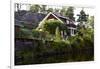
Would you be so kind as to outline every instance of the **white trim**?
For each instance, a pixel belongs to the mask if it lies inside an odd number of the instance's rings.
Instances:
[[[70,31],[71,36],[75,36],[74,32],[75,33],[74,31],[76,30],[76,28],[70,27],[67,28],[71,30]]]
[[[41,25],[43,25],[44,21],[50,16],[48,15],[52,15],[56,18],[62,23],[64,22],[61,20],[51,12],[49,13],[48,14],[39,24],[37,28],[37,29],[40,28]]]
[[[70,27],[68,27],[68,29],[72,29],[76,30],[76,28]]]
[[[62,23],[64,22],[52,13],[51,14],[55,17]]]

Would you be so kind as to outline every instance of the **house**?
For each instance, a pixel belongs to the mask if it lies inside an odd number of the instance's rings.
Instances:
[[[43,21],[50,19],[57,19],[58,20],[66,26],[70,32],[69,33],[69,34],[63,31],[61,33],[68,36],[73,36],[75,34],[76,30],[76,28],[75,21],[72,20],[67,17],[61,16],[61,15],[57,13],[53,13],[51,12],[47,14],[39,13],[35,13],[28,11],[22,11],[22,10],[19,12],[15,12],[15,26],[17,29],[18,31],[18,28],[23,27],[27,28],[31,30],[34,28],[34,29],[39,28],[40,28],[43,23]]]
[[[47,14],[40,23],[39,23],[37,28],[39,28],[40,29],[43,24],[45,20],[53,19],[57,19],[58,20],[66,26],[67,26],[68,30],[70,31],[69,35],[72,36],[74,36],[76,31],[76,28],[75,21],[72,20],[67,17],[62,16],[58,14],[50,12],[50,13]],[[69,34],[64,31],[62,31],[63,35],[67,35],[68,37],[68,35]]]

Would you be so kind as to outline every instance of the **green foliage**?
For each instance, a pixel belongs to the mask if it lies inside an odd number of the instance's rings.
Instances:
[[[60,10],[56,8],[57,9],[54,9],[56,13],[59,13]]]
[[[33,29],[32,32],[32,34],[33,38],[42,39],[50,40],[52,37],[47,31],[42,31]]]
[[[50,13],[48,12],[53,12],[53,8],[48,8],[47,12]]]
[[[32,36],[35,38],[39,38],[40,36],[40,32],[37,30],[33,29],[32,32]]]
[[[46,20],[44,24],[44,30],[48,31],[50,34],[55,34],[55,31],[57,27],[61,28],[60,27],[62,23],[60,21],[52,19],[48,19],[50,20]]]
[[[65,15],[70,18],[70,19],[75,20],[74,15],[74,8],[73,7],[69,7],[67,10]]]
[[[57,27],[55,33],[55,40],[57,41],[61,40],[62,36],[61,38],[59,27]]]
[[[84,48],[93,47],[94,45],[94,34],[92,29],[88,28],[83,28],[79,29],[80,30],[76,33],[78,34],[76,35],[72,37],[72,36],[67,39],[70,41],[71,46],[73,46],[73,48],[77,48],[81,49]]]
[[[44,42],[41,40],[37,40],[32,43],[35,45],[31,46],[28,46],[24,47],[23,45],[23,48],[19,51],[18,49],[16,52],[16,58],[21,57],[22,57],[22,60],[21,58],[19,62],[19,58],[18,60],[17,58],[15,63],[19,65],[24,64],[39,64],[44,63],[55,62],[53,63],[57,62],[61,62],[74,61],[82,61],[86,60],[90,61],[88,60],[93,60],[93,49],[90,48],[92,47],[85,46],[85,48],[81,46],[79,48],[79,46],[82,42],[80,41],[84,41],[79,38],[81,37],[77,38],[73,37],[70,39],[75,41],[70,45],[70,44],[69,40],[64,41],[60,40],[62,41],[46,41],[46,43],[42,43]]]
[[[84,29],[83,32],[84,33],[82,37],[83,37],[85,44],[84,42],[85,45],[83,46],[92,47],[94,46],[94,33],[93,29],[87,28],[88,29]]]
[[[68,41],[64,41],[60,40],[61,41],[56,41],[52,42],[52,48],[54,51],[63,52],[71,51],[71,47]]]
[[[88,18],[84,10],[81,10],[79,16],[78,14],[79,18],[76,20],[79,22],[85,22],[89,19]]]
[[[26,28],[21,28],[20,31],[15,33],[16,34],[16,38],[32,38],[32,35],[31,30],[25,29]]]
[[[37,5],[33,5],[30,7],[30,11],[36,13],[38,13],[40,10],[40,5],[35,4]]]
[[[64,16],[66,15],[66,7],[62,7],[62,8],[60,12],[61,15]]]
[[[90,16],[90,18],[88,18],[88,23],[91,28],[94,28],[94,16]]]
[[[36,13],[40,12],[45,13],[47,12],[46,7],[46,5],[39,5],[35,4],[37,5],[33,5],[30,7],[30,11]],[[51,11],[51,9],[48,10]]]
[[[40,11],[41,9],[41,12],[45,13],[46,11],[46,5],[42,5]]]
[[[15,34],[16,34],[18,38],[37,38],[32,40],[33,43],[32,43],[31,47],[27,46],[28,47],[22,46],[24,47],[23,50],[19,51],[16,52],[17,55],[15,56],[19,56],[23,57],[22,61],[17,64],[32,64],[30,63],[34,64],[39,63],[54,62],[58,62],[60,61],[60,62],[67,61],[83,60],[87,60],[87,56],[89,55],[91,56],[89,52],[94,51],[92,50],[94,46],[94,32],[92,27],[92,29],[90,28],[85,28],[81,27],[81,28],[77,30],[77,34],[74,36],[69,36],[67,40],[63,40],[63,37],[62,39],[60,31],[67,31],[67,27],[62,23],[60,21],[53,19],[48,20],[44,21],[43,28],[42,28],[39,30],[33,29],[32,31],[24,28],[21,29],[20,32],[16,32]],[[69,17],[69,18],[74,20],[73,7],[69,7],[67,10],[67,12],[65,8],[62,9],[62,15],[65,15]],[[30,9],[32,12],[36,12],[35,13],[40,11],[43,12],[46,10],[46,6],[44,5],[41,7],[37,5],[35,5],[30,8]],[[86,15],[84,11],[81,11],[80,13],[79,20],[77,21],[81,22],[85,22],[87,21],[87,17],[84,15]],[[89,19],[89,23],[93,25],[94,23],[94,17],[92,17]],[[87,51],[88,50],[87,54],[85,54],[83,55],[83,50],[81,49],[85,49],[84,51]],[[54,9],[50,8],[49,7],[48,12],[52,12],[53,10]],[[92,58],[88,57],[88,61],[89,60]],[[68,58],[68,57],[70,53],[70,57]],[[80,56],[80,52],[82,52],[81,54]],[[62,59],[64,61],[61,61]],[[92,56],[93,58],[93,53]],[[57,9],[56,11],[58,11]],[[68,59],[66,59],[67,57]]]
[[[88,28],[89,27],[89,23],[88,16],[83,9],[82,11],[81,9],[80,14],[78,14],[79,18],[78,16],[77,22],[79,22],[78,27],[78,29],[81,29],[83,27],[84,28]]]
[[[94,52],[93,48],[94,50],[94,36],[93,32],[94,33],[93,29],[89,28],[81,28],[81,30],[80,28],[75,36],[71,36],[67,39],[69,40],[60,40],[56,39],[58,40],[49,41],[47,40],[44,44],[43,40],[37,40],[33,42],[36,42],[32,44],[34,44],[33,46],[29,46],[25,47],[20,51],[16,51],[16,57],[22,57],[22,60],[18,61],[19,60],[16,60],[16,64],[29,64],[44,63],[54,62],[73,61],[78,61],[91,60],[95,59],[92,57],[94,57],[93,50]],[[59,27],[57,27],[56,30],[56,36],[59,38],[60,37],[59,32]],[[39,32],[41,34],[40,32],[44,33],[42,32],[44,31],[38,31],[33,29],[33,33],[35,30],[35,32]]]
[[[83,40],[84,39],[79,36],[75,36],[72,40],[71,38],[71,45],[73,48],[77,48],[81,49],[84,45]]]

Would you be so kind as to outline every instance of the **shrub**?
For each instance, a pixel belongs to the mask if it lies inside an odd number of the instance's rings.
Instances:
[[[39,38],[40,36],[40,32],[37,30],[33,29],[32,32],[32,36],[35,38]]]
[[[18,38],[32,38],[32,35],[31,30],[23,28],[21,28],[20,31],[15,33],[17,39]]]

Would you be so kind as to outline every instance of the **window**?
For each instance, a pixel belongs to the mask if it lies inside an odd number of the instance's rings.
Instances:
[[[72,29],[72,33],[74,36],[74,29]]]
[[[73,36],[75,34],[75,30],[71,28],[70,34]]]
[[[66,20],[67,24],[69,24],[69,20]]]

